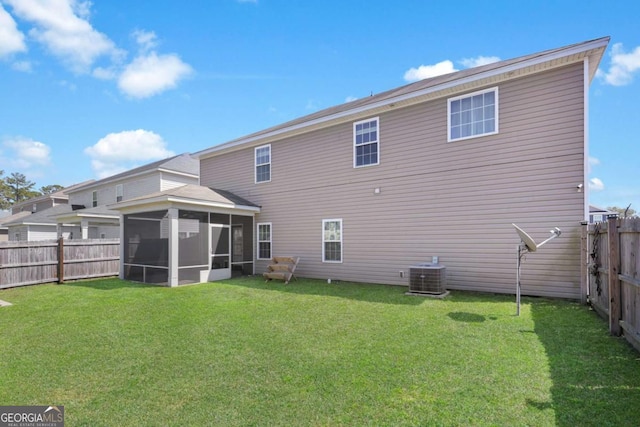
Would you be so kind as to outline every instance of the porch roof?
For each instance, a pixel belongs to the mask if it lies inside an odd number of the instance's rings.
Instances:
[[[79,223],[84,219],[94,222],[117,224],[119,221],[119,212],[113,210],[103,205],[91,208],[75,209],[75,211],[71,205],[63,205],[65,209],[55,215],[55,218],[58,223]]]
[[[158,192],[132,199],[108,206],[109,208],[122,213],[129,212],[140,212],[145,210],[166,208],[170,206],[186,208],[192,208],[197,207],[213,209],[218,208],[245,211],[249,213],[260,213],[260,206],[229,191],[192,184],[188,184],[175,188]]]

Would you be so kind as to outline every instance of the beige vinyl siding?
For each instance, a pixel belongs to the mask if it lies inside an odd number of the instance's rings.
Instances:
[[[272,182],[257,185],[253,184],[253,147],[201,160],[201,184],[235,192],[262,207],[256,222],[272,222],[274,255],[293,255],[302,257],[297,272],[301,276],[401,285],[407,285],[409,267],[416,262],[429,262],[435,254],[447,269],[448,288],[455,289],[515,293],[516,248],[519,240],[511,224],[515,222],[540,242],[548,237],[550,228],[559,226],[563,235],[523,261],[522,282],[524,294],[577,298],[579,294],[579,228],[584,212],[584,193],[577,192],[576,186],[584,181],[584,88],[582,63],[499,84],[499,134],[447,143],[447,99],[443,98],[379,114],[380,165],[353,169],[352,121],[272,143]],[[322,219],[343,218],[343,264],[322,263]],[[267,261],[257,261],[256,272],[264,271]]]

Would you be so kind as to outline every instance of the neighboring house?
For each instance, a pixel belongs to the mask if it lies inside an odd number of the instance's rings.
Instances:
[[[0,242],[9,240],[8,239],[8,228],[3,224],[11,215],[11,211],[0,211]]]
[[[618,212],[607,210],[609,209],[604,209],[591,205],[589,207],[589,223],[594,223],[598,222],[607,221],[609,215],[618,215]]]
[[[66,224],[57,224],[55,215],[68,210],[68,205],[63,204],[48,208],[38,212],[32,213],[24,211],[13,215],[6,221],[2,223],[8,230],[8,237],[10,241],[29,241],[54,240],[61,236],[65,238],[73,238],[74,229],[73,226]]]
[[[85,185],[91,181],[81,183],[70,186],[56,192],[40,196],[15,204],[11,208],[11,215],[6,217],[0,218],[0,235],[5,234],[8,240],[30,240],[28,241],[56,239],[59,235],[60,231],[56,222],[52,215],[64,210],[68,204],[69,200],[68,192],[80,186]],[[63,227],[61,232],[68,235],[72,231]]]
[[[578,298],[580,294],[580,223],[588,217],[587,188],[588,90],[610,38],[602,38],[427,79],[366,98],[336,106],[196,153],[200,160],[200,186],[178,196],[168,191],[113,206],[124,216],[122,262],[131,264],[121,270],[121,277],[170,285],[230,276],[234,266],[250,262],[254,273],[263,273],[274,255],[301,257],[296,272],[305,277],[401,285],[407,285],[410,265],[431,261],[435,255],[445,267],[449,289],[515,293],[517,247],[520,241],[511,223],[516,223],[539,241],[547,238],[551,227],[560,226],[563,236],[527,258],[522,270],[523,294]],[[201,234],[183,250],[187,227]],[[208,256],[188,260],[198,244]],[[149,246],[156,253],[142,251]]]
[[[56,214],[55,218],[60,227],[73,226],[73,237],[78,239],[115,238],[119,237],[120,216],[118,212],[109,209],[108,205],[160,191],[167,190],[189,184],[199,184],[199,161],[188,154],[182,154],[148,164],[125,172],[92,182],[69,191],[69,204],[65,210]]]
[[[11,214],[16,214],[20,212],[29,212],[31,213],[40,212],[51,207],[68,203],[68,196],[65,192],[75,186],[65,188],[56,192],[40,196],[15,204],[11,206]]]

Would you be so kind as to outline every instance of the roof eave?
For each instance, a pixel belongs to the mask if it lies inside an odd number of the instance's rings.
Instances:
[[[195,206],[203,208],[214,208],[239,210],[259,213],[261,209],[256,206],[240,205],[229,202],[230,203],[216,202],[183,197],[179,197],[168,195],[163,195],[163,196],[144,199],[140,199],[130,202],[121,202],[115,205],[109,205],[109,208],[114,210],[125,211],[136,210],[142,207],[148,208],[150,206],[162,206],[164,207],[177,205],[190,206]]]
[[[609,41],[609,37],[604,37],[553,51],[549,53],[535,56],[525,60],[464,77],[396,96],[391,97],[332,114],[257,135],[247,137],[212,147],[193,154],[195,158],[203,159],[249,146],[267,143],[278,139],[303,133],[360,117],[379,113],[396,107],[413,105],[427,100],[449,95],[458,92],[465,92],[483,86],[583,61],[587,57],[595,57],[589,63],[589,77],[591,82],[596,72],[598,65]],[[546,63],[547,67],[539,68]]]

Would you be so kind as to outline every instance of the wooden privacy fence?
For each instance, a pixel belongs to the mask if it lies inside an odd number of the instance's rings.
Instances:
[[[119,275],[119,263],[120,243],[119,239],[81,240],[59,240],[0,242],[0,289],[5,288],[45,283],[54,282],[61,283],[65,280],[74,280]]]
[[[609,218],[606,222],[591,224],[583,228],[583,254],[588,261],[586,265],[588,279],[586,288],[588,301],[594,309],[598,313],[609,322],[610,334],[618,336],[624,334],[625,338],[640,352],[640,218],[626,219],[619,219],[614,216]]]

